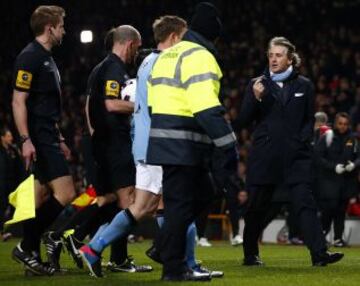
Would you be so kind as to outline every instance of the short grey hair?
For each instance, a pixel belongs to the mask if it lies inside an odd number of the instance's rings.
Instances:
[[[270,48],[274,46],[282,46],[286,48],[287,48],[287,52],[288,58],[292,60],[292,65],[297,68],[301,65],[301,59],[297,52],[296,53],[296,49],[295,45],[290,42],[287,38],[283,37],[274,37],[269,41],[268,48],[268,53],[270,49]]]
[[[316,122],[326,124],[328,121],[328,117],[326,113],[324,112],[316,112],[314,116],[316,121]]]
[[[141,40],[141,38],[140,34],[138,30],[132,26],[128,25],[122,25],[115,28],[114,37],[114,42],[125,43],[126,41],[133,40]]]
[[[138,30],[132,26],[130,25],[121,25],[119,26],[111,29],[107,34],[105,38],[105,46],[107,50],[111,50],[115,42],[119,42],[117,43],[123,44],[128,41],[135,40],[141,40],[141,36]]]

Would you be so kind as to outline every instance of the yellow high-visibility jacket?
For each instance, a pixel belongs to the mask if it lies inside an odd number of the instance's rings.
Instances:
[[[214,145],[224,149],[235,147],[236,138],[231,127],[224,118],[224,110],[218,99],[222,74],[215,58],[206,48],[196,43],[188,41],[182,41],[172,47],[165,50],[160,54],[153,67],[147,83],[148,91],[148,103],[151,113],[151,126],[147,158],[147,163],[159,165],[205,165],[211,155],[211,150]]]

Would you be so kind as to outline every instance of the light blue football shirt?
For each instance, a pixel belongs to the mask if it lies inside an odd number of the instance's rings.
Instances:
[[[134,111],[134,137],[133,146],[132,150],[135,162],[140,162],[145,163],[146,159],[149,137],[151,123],[151,119],[149,113],[148,105],[147,86],[147,81],[150,74],[153,66],[155,62],[159,55],[159,53],[153,52],[146,57],[143,61],[138,71],[137,76],[137,82],[135,102]]]

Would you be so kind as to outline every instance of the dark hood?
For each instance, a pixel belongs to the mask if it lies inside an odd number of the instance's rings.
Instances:
[[[198,33],[192,30],[188,30],[184,35],[182,39],[182,40],[191,42],[196,43],[206,48],[209,52],[213,54],[216,59],[218,55],[218,53],[214,44],[214,43],[206,39],[205,37]]]

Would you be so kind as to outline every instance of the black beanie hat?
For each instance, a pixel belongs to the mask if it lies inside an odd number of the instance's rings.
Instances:
[[[191,20],[190,27],[191,29],[200,34],[210,41],[214,41],[218,37],[220,36],[222,28],[222,24],[219,16],[219,12],[217,8],[211,3],[207,2],[201,2],[196,6],[195,11]]]

